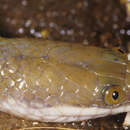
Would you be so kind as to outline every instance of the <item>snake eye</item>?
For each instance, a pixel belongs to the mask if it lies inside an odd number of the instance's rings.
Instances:
[[[111,105],[115,105],[120,103],[124,97],[124,92],[121,86],[106,86],[104,92],[103,90],[104,96],[104,100],[106,104]]]
[[[118,50],[121,54],[125,54],[125,52],[121,49],[119,48]]]
[[[126,56],[126,54],[124,50],[120,48],[113,48],[114,51],[121,56]]]

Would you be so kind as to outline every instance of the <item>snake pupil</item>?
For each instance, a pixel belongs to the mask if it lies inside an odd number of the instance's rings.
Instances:
[[[118,49],[119,52],[123,54],[124,54],[124,51],[120,49]]]
[[[119,92],[115,91],[112,93],[112,96],[114,100],[118,99],[119,94],[117,93]]]

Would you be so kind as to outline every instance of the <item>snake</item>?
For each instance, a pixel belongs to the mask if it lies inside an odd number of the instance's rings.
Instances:
[[[0,111],[12,114],[16,116],[21,117],[27,119],[35,120],[43,122],[67,122],[87,120],[130,111],[130,63],[128,57],[126,53],[120,49],[116,48],[108,49],[110,48],[103,48],[75,43],[72,43],[56,41],[35,39],[19,38],[0,38]]]

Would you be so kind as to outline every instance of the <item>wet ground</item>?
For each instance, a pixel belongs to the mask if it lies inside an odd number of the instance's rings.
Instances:
[[[121,5],[119,0],[74,0],[63,0],[65,1],[57,0],[12,0],[0,0],[0,36],[13,38],[14,37],[30,37],[47,39],[51,40],[66,41],[71,43],[78,42],[85,44],[94,45],[104,47],[108,47],[110,48],[114,46],[120,46],[126,49],[128,43],[130,42],[129,39],[130,31],[129,33],[130,25],[127,20],[125,9],[125,6]],[[107,130],[117,129],[118,130],[127,129],[127,127],[122,127],[122,124],[125,114],[122,114],[114,116],[75,123],[62,124],[46,123],[34,122],[22,119],[17,118],[4,113],[0,113],[0,129],[17,129],[24,128],[34,130],[44,129],[46,130],[48,129],[43,127],[55,127],[51,129],[56,129],[56,127],[60,128],[72,129]]]

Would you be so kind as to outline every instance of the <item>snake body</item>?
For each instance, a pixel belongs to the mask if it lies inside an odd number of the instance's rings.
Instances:
[[[2,111],[16,115],[25,118],[47,122],[64,122],[77,121],[95,118],[123,112],[127,112],[130,111],[130,73],[129,75],[130,67],[126,54],[119,50],[98,48],[91,46],[87,46],[79,44],[73,44],[62,42],[51,41],[31,39],[10,39],[0,38],[0,111]]]

